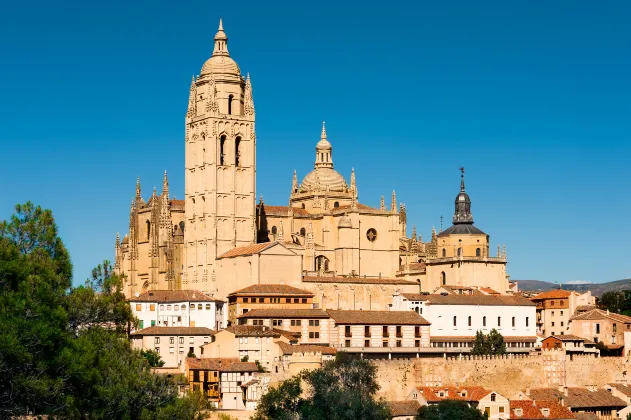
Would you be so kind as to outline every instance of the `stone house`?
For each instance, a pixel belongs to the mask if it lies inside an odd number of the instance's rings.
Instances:
[[[564,335],[550,336],[544,339],[541,344],[541,350],[564,350],[571,357],[575,354],[591,354],[598,358],[600,354],[599,350],[595,348],[595,343],[589,340],[570,334]]]
[[[228,309],[229,315],[228,319],[231,324],[236,324],[237,317],[255,309],[269,309],[273,308],[294,309],[309,309],[313,308],[313,300],[314,294],[308,291],[281,284],[256,284],[233,292],[228,295]]]
[[[390,409],[391,415],[391,420],[414,420],[418,413],[421,406],[416,400],[409,400],[405,401],[388,401],[387,403]]]
[[[595,305],[595,297],[591,295],[590,291],[582,294],[572,291],[558,289],[540,293],[530,299],[537,305],[537,334],[543,337],[554,335],[561,335],[568,334],[570,330],[569,326],[570,318],[574,315],[577,308],[589,305]]]
[[[631,317],[626,316],[599,309],[593,309],[593,310],[571,317],[571,330],[572,334],[596,342],[602,342],[611,350],[617,351],[623,354],[625,332],[631,332]]]
[[[588,413],[595,414],[601,420],[614,420],[619,418],[618,415],[619,411],[627,407],[627,400],[623,400],[613,395],[607,390],[591,386],[587,387],[570,387],[550,388],[539,388],[527,390],[526,397],[536,401],[557,401],[567,407],[574,413]]]
[[[151,326],[171,326],[194,327],[204,327],[218,330],[226,326],[225,307],[225,302],[211,297],[199,291],[193,290],[150,290],[140,295],[128,299],[132,312],[139,320],[139,329]]]
[[[300,334],[299,342],[302,344],[306,343],[313,344],[329,343],[329,331],[330,315],[325,311],[318,309],[255,309],[237,317],[239,325],[254,325],[263,326],[280,329],[294,333]]]
[[[209,342],[214,331],[205,327],[166,327],[154,326],[135,331],[130,334],[131,346],[133,349],[144,350],[155,350],[160,356],[165,363],[163,368],[177,368],[183,372],[185,369],[185,361],[189,352],[195,353],[199,351],[199,347]]]
[[[539,419],[572,420],[577,418],[575,414],[571,412],[568,408],[557,402],[553,401],[514,400],[510,400],[510,419],[532,420]]]
[[[447,386],[439,387],[415,387],[408,396],[407,400],[414,400],[418,401],[420,405],[428,405],[437,404],[441,401],[446,400],[452,400],[465,401],[472,407],[477,409],[484,414],[486,413],[490,419],[505,419],[509,418],[509,400],[498,393],[478,386],[465,387]]]

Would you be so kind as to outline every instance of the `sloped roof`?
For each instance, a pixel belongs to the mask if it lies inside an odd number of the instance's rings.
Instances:
[[[301,296],[312,297],[315,295],[309,291],[286,285],[276,284],[258,284],[249,286],[231,293],[227,296],[259,295],[284,295]]]
[[[192,336],[196,335],[209,336],[215,333],[215,331],[211,329],[204,327],[184,327],[178,326],[174,327],[168,326],[151,326],[146,328],[138,330],[130,334],[131,336],[164,335],[187,335]]]
[[[276,245],[280,242],[267,242],[263,243],[249,245],[241,247],[234,248],[222,254],[217,258],[231,258],[241,256],[246,256],[255,254],[259,253]]]
[[[532,420],[539,419],[572,419],[576,418],[569,408],[563,406],[557,402],[553,401],[511,400],[510,403],[510,418],[513,419]],[[541,410],[545,408],[549,409],[549,415],[545,416]],[[517,415],[516,409],[522,409],[522,415]]]
[[[408,400],[404,401],[386,401],[390,409],[390,413],[392,417],[403,416],[416,416],[420,408],[420,403],[416,400]]]
[[[599,389],[592,391],[586,388],[576,387],[569,387],[567,391],[569,395],[565,396],[564,392],[554,388],[541,388],[531,389],[529,397],[534,400],[556,401],[560,398],[563,398],[566,406],[574,409],[587,408],[609,407],[616,408],[622,408],[627,406],[626,402],[610,394],[607,390]]]
[[[184,210],[185,208],[185,200],[175,200],[175,199],[170,201],[172,211],[173,210]]]
[[[189,369],[212,370],[216,370],[222,372],[257,372],[258,370],[256,363],[250,362],[242,362],[237,358],[187,358],[186,362]]]
[[[320,277],[316,276],[304,276],[302,281],[306,283],[339,283],[362,284],[373,284],[396,285],[417,285],[417,283],[401,279],[374,278],[354,277],[328,277],[324,276]]]
[[[491,306],[536,306],[536,304],[529,300],[521,296],[511,295],[490,295],[476,294],[470,295],[450,294],[446,295],[434,294],[432,295],[424,295],[422,300],[428,301],[433,305],[468,305]]]
[[[464,223],[460,224],[456,224],[451,226],[437,235],[438,237],[442,237],[450,235],[473,234],[485,235],[487,234],[472,224]]]
[[[480,287],[479,289],[480,291],[485,293],[489,295],[500,295],[500,293],[488,287]]]
[[[299,345],[294,345],[280,341],[276,341],[275,344],[277,344],[283,353],[283,354],[304,353],[320,353],[324,355],[333,355],[338,351],[334,348],[326,346],[305,344]]]
[[[623,315],[605,311],[600,309],[593,309],[593,310],[572,316],[570,320],[593,320],[610,319],[617,322],[626,323],[631,323],[631,317]]]
[[[329,314],[323,310],[317,309],[291,309],[272,308],[268,309],[254,309],[238,317],[239,319],[260,318],[329,318]]]
[[[582,412],[580,413],[574,413],[576,419],[579,420],[600,420],[600,419],[597,415],[593,413]]]
[[[539,300],[554,299],[567,298],[574,292],[570,291],[561,289],[554,289],[556,290],[552,290],[540,293],[530,299],[534,300]]]
[[[290,208],[289,206],[282,206],[268,205],[264,204],[263,206],[265,215],[272,216],[287,216]],[[312,214],[308,210],[297,207],[291,207],[292,211],[295,216],[309,216]],[[257,210],[260,210],[260,204],[257,204]]]
[[[224,302],[213,298],[197,290],[150,290],[136,297],[133,297],[127,300],[133,302],[151,302],[164,303],[187,302]]]
[[[561,341],[585,341],[585,339],[581,337],[574,335],[569,334],[567,335],[552,335],[546,338],[551,338],[549,337],[555,338]]]
[[[479,386],[465,387],[446,386],[442,387],[417,387],[418,390],[428,402],[437,402],[448,399],[450,400],[473,401],[479,402],[484,397],[490,393],[491,391]],[[442,397],[438,395],[441,392],[445,393]]]
[[[609,385],[619,391],[625,395],[629,397],[631,397],[631,386],[615,383],[611,383],[607,385]]]
[[[233,334],[237,337],[280,337],[281,333],[270,328],[265,326],[243,325],[232,325],[224,330]]]
[[[350,325],[354,324],[371,325],[429,325],[431,323],[414,311],[372,311],[331,310],[327,311],[337,324],[343,324]]]

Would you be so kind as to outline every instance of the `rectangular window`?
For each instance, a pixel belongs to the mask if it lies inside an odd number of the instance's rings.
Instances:
[[[415,328],[415,337],[421,337],[421,327],[417,326]]]
[[[516,323],[515,317],[512,317],[512,327],[515,327]]]
[[[501,325],[501,317],[498,317],[497,324],[499,328]]]
[[[312,339],[319,339],[320,337],[320,336],[319,332],[309,332],[309,338]]]
[[[560,311],[560,316],[563,316],[564,312],[565,311]]]
[[[144,320],[140,320],[139,323],[139,328],[142,329],[144,328]]]
[[[402,343],[401,340],[397,340],[396,343],[396,347],[402,347]]]
[[[525,323],[527,328],[528,326],[529,328],[529,317],[526,317]]]
[[[364,336],[367,337],[371,337],[370,327],[369,326],[365,326],[364,329]]]
[[[179,344],[184,344],[184,337],[179,337]]]
[[[211,310],[211,304],[206,304],[206,310]]]
[[[421,346],[420,344],[420,340],[415,340],[415,347],[419,347]]]
[[[142,304],[136,304],[136,311],[142,311]]]
[[[319,320],[309,320],[309,326],[316,326],[316,327],[320,325],[319,322]]]
[[[154,337],[154,344],[160,344],[160,337]]]
[[[298,298],[294,298],[294,303],[296,304],[300,302],[300,299]]]
[[[155,352],[159,354],[160,352],[160,348],[159,347],[155,347]]]
[[[291,298],[287,298],[285,299],[286,303],[291,303]]]
[[[388,328],[387,326],[383,326],[383,331],[382,333],[383,337],[389,337],[389,333]]]
[[[555,326],[555,322],[553,322],[555,321],[551,322],[551,326],[554,327]]]
[[[264,303],[265,299],[263,298],[259,298],[259,303]]]
[[[155,326],[155,322],[157,322],[155,320],[151,320],[151,326]]]
[[[351,327],[349,326],[345,326],[345,337],[349,337],[353,336],[351,334]]]
[[[612,332],[615,333],[617,332],[617,325],[615,322],[612,327]]]
[[[402,337],[402,327],[400,326],[396,326],[396,337]]]
[[[175,352],[175,348],[174,347],[170,347],[169,349],[169,353],[173,354]]]
[[[272,320],[272,325],[276,327],[282,327],[283,323],[284,322],[280,319],[274,319],[276,320]]]
[[[388,341],[383,341],[383,347],[388,347]]]
[[[291,326],[301,326],[301,320],[291,320]]]
[[[175,338],[174,337],[170,337],[169,340],[169,344],[174,344],[175,340],[174,340]]]
[[[155,304],[150,304],[150,311],[155,311]]]
[[[305,304],[307,303],[307,298],[302,298],[302,303]]]
[[[600,334],[600,324],[597,323],[596,326],[596,333],[599,334]]]
[[[562,320],[560,324],[563,328],[564,325],[564,323]]]
[[[552,299],[551,304],[552,307],[553,305],[554,307],[555,303]]]
[[[243,299],[243,303],[249,303],[249,298],[245,297]]]
[[[365,340],[364,343],[364,347],[370,347],[370,340]]]
[[[345,340],[345,347],[351,347],[351,341],[349,340]]]

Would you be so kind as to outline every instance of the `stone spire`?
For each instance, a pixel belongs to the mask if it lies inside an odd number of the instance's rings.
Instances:
[[[432,228],[432,241],[434,241],[437,237],[436,230],[434,226]]]
[[[195,80],[195,76],[193,74],[192,78],[191,87],[190,85],[189,101],[187,113],[187,117],[190,118],[196,116],[196,105],[197,89]]]
[[[137,208],[140,204],[144,204],[144,202],[142,198],[141,191],[140,177],[137,178],[136,189],[136,206]]]
[[[394,190],[393,190],[392,194],[391,205],[390,211],[395,212],[397,211],[396,194]]]
[[[160,211],[160,228],[164,230],[163,236],[170,232],[171,223],[170,219],[169,202],[169,192],[167,172],[166,169],[164,173],[162,192],[160,203],[161,210]],[[171,237],[170,233],[168,236]]]
[[[251,80],[248,72],[246,79],[244,98],[244,114],[247,116],[253,116],[255,112],[254,109],[254,104],[253,100],[252,91]]]
[[[357,197],[357,193],[356,178],[354,168],[352,168],[350,180],[350,190],[353,194],[356,198]]]
[[[406,223],[406,207],[404,203],[401,203],[400,206],[400,220],[402,223]]]
[[[115,247],[117,250],[120,248],[120,235],[118,231],[116,234],[116,238]]]
[[[130,252],[129,256],[130,260],[134,260],[138,259],[137,236],[136,228],[137,218],[137,209],[136,204],[137,198],[132,200],[130,210],[129,235],[129,246]]]
[[[294,193],[298,192],[298,183],[296,170],[294,170],[292,182],[292,193]]]
[[[277,241],[280,242],[284,242],[284,232],[283,223],[281,219],[279,226],[277,237]]]
[[[228,38],[225,33],[223,28],[222,19],[220,19],[218,31],[215,36],[214,41],[214,48],[212,56],[229,56],[227,45]]]
[[[332,153],[332,147],[330,143],[327,138],[325,122],[323,120],[322,126],[321,137],[320,141],[316,144],[316,154],[315,169],[322,168],[333,168]]]
[[[465,191],[465,187],[464,176],[465,171],[464,167],[460,167],[461,175],[461,180],[460,191],[455,200],[455,209],[453,219],[453,224],[473,224],[473,217],[471,213],[471,201],[468,195]]]
[[[414,224],[412,232],[412,237],[413,241],[416,241],[417,239],[417,234],[416,227]]]
[[[120,249],[120,235],[117,231],[116,235],[115,250],[115,257],[114,270],[118,273],[120,269],[121,250]]]
[[[384,195],[381,196],[380,205],[380,210],[385,211],[385,200]]]

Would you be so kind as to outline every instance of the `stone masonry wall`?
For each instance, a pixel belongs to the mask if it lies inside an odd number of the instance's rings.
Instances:
[[[415,386],[441,386],[445,385],[468,386],[477,385],[495,391],[508,398],[527,388],[569,386],[603,385],[612,382],[627,382],[631,359],[615,357],[597,358],[591,356],[575,356],[572,361],[563,351],[548,351],[533,355],[511,355],[490,357],[478,356],[466,356],[458,357],[391,360],[374,360],[375,364],[378,368],[378,381],[381,387],[379,394],[389,400],[401,400],[406,398]]]

